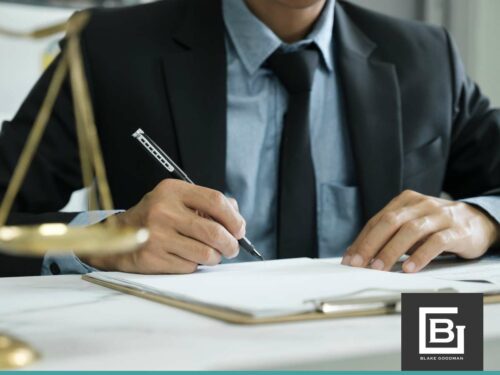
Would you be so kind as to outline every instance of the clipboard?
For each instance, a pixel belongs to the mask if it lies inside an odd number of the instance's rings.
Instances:
[[[156,302],[233,324],[252,325],[293,322],[332,319],[363,317],[396,314],[400,313],[401,293],[390,295],[384,297],[348,298],[332,300],[316,301],[316,311],[297,314],[268,317],[256,317],[250,314],[246,314],[240,311],[197,304],[183,301],[146,291],[97,279],[84,275],[82,279],[95,284],[141,298]],[[500,294],[484,294],[484,304],[500,303]],[[440,292],[450,292],[450,290],[443,290]]]
[[[167,305],[198,314],[224,321],[229,323],[245,325],[251,325],[292,322],[312,320],[321,320],[337,318],[365,317],[367,316],[384,315],[397,313],[396,305],[388,304],[368,307],[359,305],[355,308],[350,309],[348,308],[332,312],[325,313],[320,311],[275,317],[264,317],[260,318],[238,311],[232,311],[227,309],[211,307],[182,301],[129,287],[97,279],[83,275],[82,279],[95,284],[138,297]]]

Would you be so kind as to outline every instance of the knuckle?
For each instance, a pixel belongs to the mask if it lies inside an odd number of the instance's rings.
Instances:
[[[149,223],[157,223],[161,221],[165,218],[166,213],[163,207],[159,204],[153,204],[149,209],[146,215],[146,222]]]
[[[199,257],[199,259],[200,263],[204,264],[208,262],[211,258],[211,249],[205,246],[203,246],[198,249]]]
[[[399,223],[399,218],[397,213],[392,211],[391,212],[387,212],[383,214],[381,218],[381,222],[388,225],[388,226],[393,227],[397,226]]]
[[[158,203],[151,206],[146,215],[146,221],[149,226],[153,225],[158,226],[165,228],[165,226],[173,226],[181,220],[181,215],[178,215],[174,210],[170,209],[162,203]]]
[[[212,223],[208,223],[199,218],[196,217],[188,219],[188,223],[189,227],[191,228],[194,234],[196,239],[208,244],[211,240],[211,231]]]
[[[187,261],[183,263],[184,264],[180,267],[180,273],[183,273],[188,274],[193,273],[197,271],[198,266],[196,263]]]
[[[217,259],[216,252],[216,251],[211,248],[207,246],[201,246],[199,250],[200,257],[201,263],[206,264],[214,264],[215,260]]]
[[[415,233],[420,232],[423,228],[424,225],[423,224],[421,220],[412,220],[403,225],[403,227],[402,229],[407,233]]]
[[[412,199],[410,198],[415,198],[420,196],[420,194],[415,191],[409,189],[405,189],[401,194],[402,197]]]
[[[435,199],[429,197],[425,199],[425,203],[426,207],[427,207],[432,210],[439,209],[441,206],[441,204]]]
[[[373,228],[377,222],[379,218],[376,216],[375,216],[368,220],[367,224],[366,222],[366,227],[369,229]]]
[[[208,235],[211,242],[216,244],[220,244],[224,242],[225,242],[226,238],[225,231],[222,226],[216,224],[210,227]]]
[[[209,199],[212,206],[212,207],[216,208],[220,208],[220,207],[225,205],[227,202],[226,198],[223,193],[214,190],[209,193]]]
[[[202,236],[206,233],[205,224],[202,217],[201,217],[194,215],[190,215],[185,218],[185,222],[184,223],[190,235],[195,237],[197,239],[201,239],[201,235]]]
[[[170,190],[176,186],[179,182],[179,180],[168,178],[170,179],[163,179],[158,185],[158,187],[162,190]]]
[[[449,237],[447,233],[445,232],[440,232],[432,235],[432,242],[438,246],[443,246],[447,244],[449,240]]]
[[[451,206],[447,206],[442,208],[442,213],[445,217],[451,221],[453,221],[456,219],[455,208],[456,207]]]

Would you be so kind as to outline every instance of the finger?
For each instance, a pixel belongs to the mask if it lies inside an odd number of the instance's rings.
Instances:
[[[194,210],[199,210],[207,214],[227,229],[232,235],[238,239],[244,237],[245,233],[245,222],[243,218],[230,202],[221,192],[203,187],[193,185],[189,185],[186,193],[183,198],[184,204],[188,207]]]
[[[176,255],[184,259],[197,264],[212,266],[221,263],[221,253],[203,243],[179,234],[178,235],[169,237],[169,247],[168,252]]]
[[[401,207],[404,207],[409,204],[422,199],[423,195],[410,190],[406,190],[390,201],[384,208],[368,221],[351,246],[347,249],[341,264],[350,265],[352,258],[355,254],[360,245],[365,239],[368,234],[379,221],[382,216],[386,213]]]
[[[403,264],[403,271],[407,273],[412,273],[420,271],[426,266],[435,258],[442,253],[446,251],[452,251],[455,243],[460,237],[454,229],[447,229],[443,231],[435,233],[429,237],[427,241],[417,249],[414,252]]]
[[[164,260],[166,264],[165,273],[172,274],[187,274],[195,272],[198,268],[198,264],[194,262],[189,261],[174,254],[168,254],[168,259]]]
[[[239,246],[238,242],[232,234],[222,225],[214,221],[199,216],[187,209],[185,214],[177,226],[178,232],[185,236],[201,242],[207,246],[218,251],[225,257],[229,259],[236,257],[239,251]]]
[[[421,246],[422,246],[424,242],[429,238],[427,237],[425,237],[415,243],[406,253],[409,255],[412,255],[415,251],[417,249]]]
[[[446,216],[435,214],[430,216],[425,216],[406,222],[388,242],[379,253],[375,255],[374,259],[370,266],[372,269],[389,271],[403,254],[407,253],[410,249],[420,241],[432,234],[443,230],[449,227],[450,223]]]
[[[196,214],[207,219],[211,219],[209,215],[197,210],[193,212],[195,212],[195,214]]]
[[[227,197],[229,198],[227,198],[229,202],[236,211],[239,212],[239,206],[237,200],[233,198]]]
[[[426,206],[421,204],[400,207],[394,210],[388,211],[381,215],[379,219],[370,229],[363,239],[359,241],[352,251],[352,255],[351,266],[362,267],[367,265],[373,258],[405,224],[427,214]]]
[[[169,254],[169,262],[168,273],[173,274],[185,274],[194,273],[198,269],[198,265],[196,262],[192,262],[178,256],[174,254]]]
[[[145,274],[181,274],[192,273],[196,271],[198,266],[198,264],[172,254],[166,253],[160,249],[153,246],[149,246],[134,254],[134,258],[132,262],[128,261],[123,264],[121,270],[125,272],[131,272]],[[130,256],[126,258],[130,260]]]

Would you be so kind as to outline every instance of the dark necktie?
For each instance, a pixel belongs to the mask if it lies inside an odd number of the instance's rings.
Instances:
[[[288,53],[283,53],[278,49],[267,61],[267,65],[279,79],[289,94],[287,111],[285,115],[280,148],[278,195],[278,258],[311,257],[317,257],[316,202],[316,185],[311,150],[309,118],[311,89],[315,71],[318,65],[318,51],[309,49]]]

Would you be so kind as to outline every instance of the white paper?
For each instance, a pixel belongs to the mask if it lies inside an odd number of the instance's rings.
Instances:
[[[500,286],[500,258],[485,258],[480,260],[464,261],[457,261],[457,260],[439,263],[431,264],[429,268],[423,270],[420,274],[427,277],[433,277],[446,280],[454,280],[480,282],[489,282]]]
[[[481,292],[494,289],[491,284],[467,283],[406,274],[384,272],[343,266],[326,261],[302,258],[298,259],[220,265],[213,267],[201,267],[197,273],[186,275],[142,275],[110,272],[106,273],[91,273],[91,277],[124,285],[175,299],[227,309],[251,315],[255,317],[280,316],[304,312],[313,311],[316,307],[310,300],[329,300],[363,290],[370,289],[369,295],[384,295],[404,292],[421,291],[432,292],[442,288],[452,288],[464,292]]]

